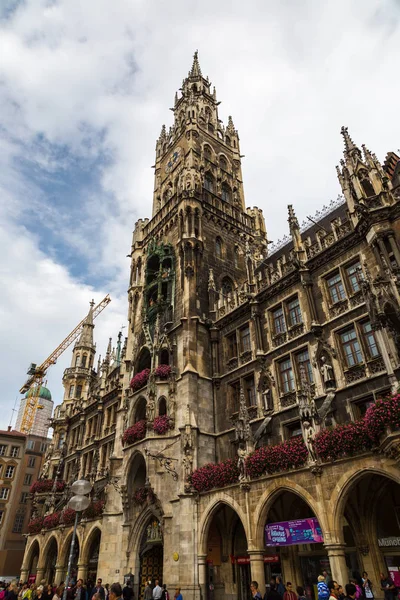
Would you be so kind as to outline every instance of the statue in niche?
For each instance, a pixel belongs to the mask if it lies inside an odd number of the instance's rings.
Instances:
[[[146,406],[146,418],[148,422],[153,422],[155,418],[155,401],[153,396],[152,395],[148,397],[148,398]]]
[[[320,359],[320,371],[324,384],[325,389],[327,390],[336,389],[336,384],[333,367],[328,360],[328,356],[325,354],[323,354]]]
[[[310,459],[313,462],[317,462],[318,458],[317,454],[315,450],[314,442],[315,432],[313,425],[310,421],[305,420],[303,423],[303,434],[304,442],[307,448]]]
[[[237,451],[238,457],[237,467],[239,471],[239,481],[242,482],[246,480],[247,479],[246,466],[246,462],[247,452],[245,447],[241,444],[239,446]]]

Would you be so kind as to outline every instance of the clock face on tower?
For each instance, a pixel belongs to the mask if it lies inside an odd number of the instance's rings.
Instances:
[[[165,172],[167,173],[171,172],[176,165],[179,161],[181,157],[182,153],[182,149],[178,146],[172,153],[168,159],[167,163],[165,167]]]

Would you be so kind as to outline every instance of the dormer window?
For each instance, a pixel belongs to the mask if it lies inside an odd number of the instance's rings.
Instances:
[[[363,189],[365,196],[368,198],[376,195],[375,191],[369,179],[366,178],[361,180],[361,185]]]

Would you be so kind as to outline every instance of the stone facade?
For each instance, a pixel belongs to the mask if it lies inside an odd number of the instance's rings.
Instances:
[[[258,580],[261,590],[272,573],[311,587],[323,566],[344,584],[352,571],[368,570],[379,597],[378,572],[386,567],[377,536],[400,535],[398,507],[395,500],[400,480],[397,430],[382,435],[372,448],[323,461],[314,447],[318,432],[362,417],[370,403],[398,389],[399,359],[400,253],[398,243],[400,220],[399,188],[395,186],[392,154],[389,175],[367,147],[361,152],[343,127],[345,150],[338,173],[343,195],[302,228],[289,205],[289,238],[271,249],[261,209],[245,207],[239,137],[230,116],[226,127],[219,121],[217,94],[201,71],[196,53],[191,69],[174,104],[174,125],[167,131],[164,125],[156,145],[153,217],[137,221],[133,234],[128,300],[128,335],[122,348],[121,333],[115,352],[109,344],[105,359],[93,370],[95,352],[91,311],[64,378],[65,396],[53,419],[54,444],[42,479],[53,480],[51,498],[36,493],[36,518],[61,511],[59,524],[29,536],[21,578],[31,574],[33,557],[38,557],[37,579],[48,573],[49,547],[56,550],[55,580],[64,579],[72,526],[63,517],[70,482],[85,476],[93,482],[95,500],[105,504],[102,514],[84,514],[78,530],[78,549],[74,562],[75,576],[99,576],[110,583],[131,572],[135,577],[135,593],[142,594],[144,580],[159,577],[171,587],[179,583],[185,598],[247,598],[250,578]],[[255,449],[298,437],[302,436],[309,457],[299,467],[251,479],[247,473],[248,456]],[[263,531],[266,523],[317,517],[324,542],[266,549]],[[235,482],[206,491],[194,487],[192,473],[207,464],[230,460],[239,469]],[[396,566],[399,558],[393,547],[386,563]],[[382,506],[386,515],[393,511],[393,528],[381,514]]]

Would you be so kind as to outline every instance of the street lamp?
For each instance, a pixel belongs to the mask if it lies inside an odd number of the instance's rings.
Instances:
[[[76,512],[73,532],[69,557],[67,574],[65,583],[65,587],[63,595],[63,600],[67,600],[67,593],[71,572],[74,549],[76,537],[76,533],[79,517],[82,512],[87,509],[90,504],[90,499],[87,495],[92,491],[92,484],[85,479],[74,482],[71,487],[71,490],[74,494],[68,503],[68,507],[72,509]]]

